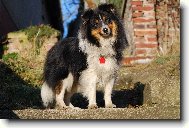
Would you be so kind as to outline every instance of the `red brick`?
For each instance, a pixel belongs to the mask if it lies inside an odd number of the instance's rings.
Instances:
[[[137,61],[135,60],[148,59],[152,59],[155,57],[149,56],[144,57],[140,57],[136,56],[138,57],[135,56],[133,57],[127,57],[123,58],[122,64],[123,62],[124,65],[131,66],[132,66],[133,62]]]
[[[157,26],[156,25],[152,25],[148,24],[147,27],[148,28],[156,28]]]
[[[157,48],[159,46],[156,44],[151,44],[139,43],[141,44],[138,43],[134,45],[137,47],[135,48]]]
[[[146,52],[146,50],[144,49],[136,49],[135,53],[136,55],[141,54],[145,54]]]
[[[137,29],[144,29],[145,27],[145,25],[141,24],[134,24],[134,28]]]
[[[157,38],[148,38],[148,41],[151,42],[157,42]]]
[[[143,16],[146,17],[155,17],[155,12],[153,11],[145,11]]]
[[[133,7],[131,8],[135,11],[149,11],[154,9],[154,7],[146,6],[147,7],[138,6],[137,7]]]
[[[154,0],[148,0],[148,2],[153,3],[156,1]]]
[[[135,37],[134,40],[135,43],[140,42],[145,42],[146,41],[144,37]]]
[[[157,35],[157,31],[136,31],[133,33],[137,36],[151,35]]]
[[[158,5],[157,7],[156,5],[156,9],[159,9],[162,8]]]
[[[132,0],[131,5],[142,5],[142,1],[133,1]]]
[[[134,23],[147,22],[152,22],[156,20],[152,18],[149,19],[139,18],[138,18],[133,18]]]
[[[141,12],[134,12],[132,15],[133,18],[138,17],[142,17],[143,15],[143,13]]]
[[[135,60],[134,59],[134,56],[133,58],[129,57],[124,57],[126,58],[122,59],[122,64],[125,65],[131,65],[131,61]]]

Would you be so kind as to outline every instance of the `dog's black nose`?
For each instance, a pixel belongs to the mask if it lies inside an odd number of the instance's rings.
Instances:
[[[103,28],[103,32],[106,34],[108,34],[108,28]]]

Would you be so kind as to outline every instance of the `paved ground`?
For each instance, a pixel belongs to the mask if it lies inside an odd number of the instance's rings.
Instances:
[[[34,109],[14,110],[12,111],[19,117],[17,118],[26,119],[180,119],[180,108],[179,106],[171,107],[161,107],[155,106],[153,107],[149,107],[129,108],[116,108],[110,109],[100,108],[92,110],[86,109],[69,109],[65,110],[49,109],[44,110]]]

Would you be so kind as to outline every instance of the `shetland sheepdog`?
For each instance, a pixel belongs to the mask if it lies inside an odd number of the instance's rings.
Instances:
[[[111,108],[116,107],[112,102],[111,97],[113,86],[117,77],[119,67],[121,63],[122,57],[122,53],[126,46],[128,45],[123,25],[114,5],[110,4],[102,4],[97,7],[98,8],[86,10],[81,16],[82,20],[78,34],[78,36],[76,37],[67,38],[62,41],[57,42],[49,51],[47,55],[46,61],[44,67],[44,83],[41,89],[41,95],[44,107],[50,107],[54,103],[59,108],[64,108],[75,107],[70,103],[70,99],[74,93],[78,92],[83,94],[89,100],[88,107],[90,109],[94,109],[98,107],[96,103],[96,92],[97,88],[101,88],[104,92],[105,108]]]

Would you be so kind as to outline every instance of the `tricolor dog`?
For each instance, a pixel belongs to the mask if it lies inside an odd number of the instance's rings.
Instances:
[[[77,37],[67,38],[62,41],[57,42],[48,52],[44,68],[44,83],[41,89],[41,95],[44,107],[49,107],[54,101],[59,108],[63,108],[74,107],[70,102],[70,98],[74,93],[79,92],[86,96],[89,102],[88,107],[90,109],[97,108],[96,99],[96,90],[100,87],[104,92],[105,108],[111,108],[116,107],[112,102],[111,97],[113,86],[116,79],[118,70],[122,59],[122,53],[125,48],[128,44],[126,38],[123,25],[116,11],[115,7],[111,4],[103,4],[94,9],[90,9],[85,11],[82,16],[82,21],[79,32]]]

